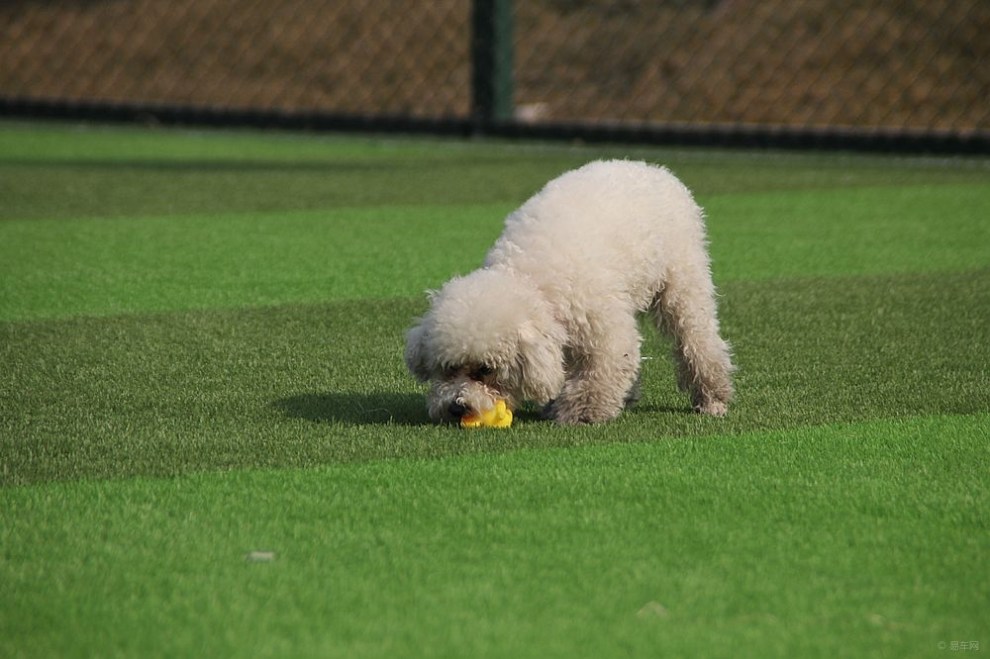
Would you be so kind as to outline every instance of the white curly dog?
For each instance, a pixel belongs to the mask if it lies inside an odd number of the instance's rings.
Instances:
[[[680,387],[689,392],[696,412],[723,416],[733,393],[730,348],[720,336],[702,211],[684,185],[665,168],[629,161],[596,161],[557,177],[506,219],[504,232],[490,250],[482,268],[449,281],[437,292],[430,292],[431,308],[407,334],[406,365],[418,380],[431,383],[426,405],[433,421],[456,421],[469,412],[485,412],[502,398],[512,410],[528,400],[545,406],[543,415],[563,424],[597,423],[612,419],[639,396],[640,338],[636,317],[639,312],[650,312],[657,327],[672,337]]]

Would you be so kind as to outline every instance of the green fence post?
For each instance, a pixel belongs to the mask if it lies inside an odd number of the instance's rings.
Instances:
[[[482,131],[494,123],[511,120],[513,116],[513,90],[514,84],[513,71],[512,0],[472,0],[472,30],[471,39],[472,73],[472,116],[478,128]]]

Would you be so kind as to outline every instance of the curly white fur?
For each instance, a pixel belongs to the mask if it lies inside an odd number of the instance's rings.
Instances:
[[[505,398],[512,410],[526,400],[546,406],[546,415],[564,424],[593,423],[612,419],[637,395],[641,340],[635,319],[638,312],[651,312],[657,327],[673,336],[679,384],[689,392],[696,411],[722,416],[733,396],[729,345],[720,337],[702,211],[687,188],[665,168],[629,161],[596,161],[554,179],[507,218],[504,232],[489,252],[482,268],[450,281],[431,296],[431,310],[407,333],[406,364],[417,379],[431,384],[426,403],[433,420],[453,421],[469,410],[490,410],[496,398]]]

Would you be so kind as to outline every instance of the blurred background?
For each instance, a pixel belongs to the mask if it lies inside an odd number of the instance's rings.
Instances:
[[[986,152],[990,139],[990,2],[984,0],[175,0],[7,0],[0,5],[0,112],[6,115],[141,119],[168,122],[217,123],[551,136],[715,143],[916,146]]]

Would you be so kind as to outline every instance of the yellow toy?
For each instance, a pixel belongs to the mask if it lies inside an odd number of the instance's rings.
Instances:
[[[478,428],[482,427],[501,428],[507,428],[511,426],[513,417],[512,411],[507,408],[504,400],[498,399],[494,407],[486,412],[469,414],[462,417],[460,423],[461,427],[466,428]]]

